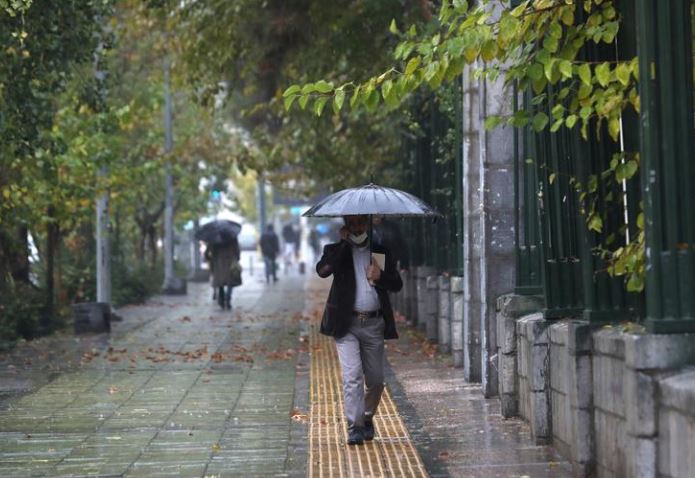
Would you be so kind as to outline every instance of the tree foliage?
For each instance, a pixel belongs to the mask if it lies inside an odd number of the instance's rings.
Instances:
[[[530,127],[537,132],[579,128],[582,139],[600,140],[604,124],[611,141],[619,142],[622,115],[628,107],[639,113],[638,74],[637,57],[622,61],[586,61],[585,51],[595,45],[613,45],[619,30],[621,19],[615,2],[608,0],[525,0],[515,7],[489,0],[474,2],[455,0],[442,2],[433,29],[423,31],[415,25],[401,29],[396,19],[390,23],[390,32],[401,40],[393,51],[394,63],[366,80],[346,79],[325,75],[317,81],[292,84],[283,91],[285,109],[310,110],[320,117],[326,110],[338,116],[346,109],[379,114],[399,108],[412,93],[423,87],[434,90],[460,76],[468,65],[476,76],[494,81],[501,78],[507,86],[516,85],[520,90],[532,92],[532,98],[526,106],[507,116],[491,115],[485,119],[485,126],[492,129],[502,124],[518,127]],[[627,290],[639,291],[643,289],[644,265],[644,233],[642,220],[638,225],[640,231],[626,246],[615,249],[603,245],[602,254],[611,261],[610,273],[628,276]],[[600,233],[605,212],[596,208],[596,187],[580,184],[575,180],[578,192],[589,201],[585,208],[587,227]],[[621,184],[636,173],[639,163],[637,156],[614,160],[601,177]],[[548,170],[551,183],[555,173]]]

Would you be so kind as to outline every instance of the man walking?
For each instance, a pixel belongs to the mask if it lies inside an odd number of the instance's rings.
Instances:
[[[323,278],[333,275],[333,281],[321,323],[320,332],[335,338],[343,379],[345,413],[348,426],[348,445],[356,445],[373,439],[375,434],[373,418],[379,404],[384,385],[384,339],[398,339],[388,292],[397,292],[402,288],[402,282],[394,261],[389,252],[383,245],[373,245],[373,252],[369,250],[367,232],[369,221],[368,216],[344,216],[345,226],[340,230],[341,242],[324,246],[323,255],[316,267],[318,275]],[[372,258],[372,252],[383,257],[385,266],[383,271]]]
[[[265,270],[266,282],[269,283],[271,275],[274,282],[277,282],[276,262],[276,258],[279,252],[279,240],[277,235],[274,231],[273,224],[268,224],[265,232],[261,235],[260,244],[261,250],[265,264]]]

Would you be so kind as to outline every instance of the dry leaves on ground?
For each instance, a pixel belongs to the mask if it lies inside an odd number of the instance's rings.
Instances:
[[[305,424],[308,423],[309,419],[308,415],[304,413],[300,410],[296,408],[295,408],[291,410],[290,414],[290,418],[294,421]]]

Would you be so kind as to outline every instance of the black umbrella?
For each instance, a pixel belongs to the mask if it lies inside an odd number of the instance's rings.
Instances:
[[[369,226],[369,238],[371,250],[372,228],[371,215],[406,217],[441,217],[440,213],[420,199],[409,193],[396,189],[384,187],[372,183],[359,187],[342,190],[328,196],[305,212],[302,216],[311,217],[338,217],[352,215],[370,215]]]
[[[205,224],[199,228],[195,235],[195,239],[205,242],[211,245],[220,245],[232,242],[238,235],[241,230],[242,226],[235,222],[228,220],[214,220]]]

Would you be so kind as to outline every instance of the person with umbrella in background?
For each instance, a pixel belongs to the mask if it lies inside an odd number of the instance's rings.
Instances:
[[[216,220],[201,226],[196,235],[196,239],[209,243],[205,255],[209,261],[212,273],[212,287],[217,290],[216,296],[218,303],[222,309],[231,310],[232,288],[241,284],[240,248],[237,237],[241,229],[241,225],[232,221],[222,220]]]
[[[389,293],[401,291],[402,283],[394,258],[385,246],[372,241],[372,215],[436,217],[440,214],[419,199],[403,191],[370,184],[361,187],[342,190],[327,197],[304,213],[308,217],[343,217],[345,225],[340,229],[340,242],[324,246],[323,254],[316,266],[317,274],[323,278],[334,276],[320,325],[321,334],[334,337],[342,372],[345,413],[348,433],[347,445],[358,445],[375,437],[374,417],[384,388],[384,339],[398,339]]]

